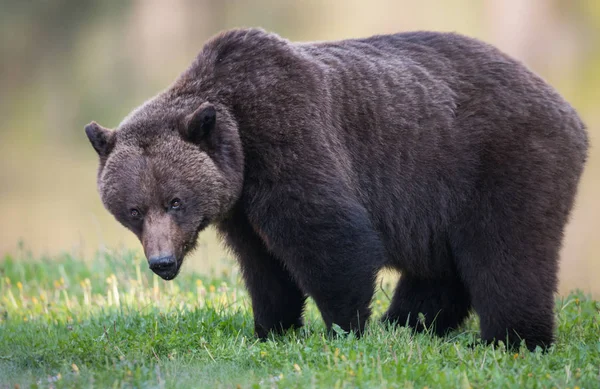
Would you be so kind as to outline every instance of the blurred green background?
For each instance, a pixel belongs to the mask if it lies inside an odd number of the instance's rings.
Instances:
[[[449,1],[369,0],[267,0],[253,1],[231,0],[97,1],[85,0],[13,1],[0,0],[0,256],[19,251],[19,241],[36,256],[68,251],[89,259],[97,250],[125,247],[141,248],[133,234],[121,227],[103,208],[95,187],[97,159],[84,134],[83,126],[92,120],[114,128],[129,111],[169,85],[191,62],[207,38],[224,29],[242,26],[259,26],[293,40],[330,40],[412,30],[456,31],[490,42],[522,61],[552,84],[577,108],[589,128],[592,143],[591,154],[566,236],[561,263],[561,293],[577,288],[600,295],[600,151],[595,146],[600,130],[600,0],[463,0]],[[222,259],[227,257],[212,231],[201,234],[199,248],[185,266],[201,271],[226,266]]]

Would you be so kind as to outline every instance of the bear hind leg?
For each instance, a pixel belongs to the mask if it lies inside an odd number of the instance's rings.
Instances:
[[[540,244],[532,238],[545,233],[532,228],[527,232],[521,232],[516,228],[502,230],[497,227],[486,229],[475,229],[470,233],[462,232],[463,242],[458,246],[457,253],[460,274],[471,297],[474,309],[480,318],[481,336],[482,340],[487,343],[505,342],[511,348],[518,347],[523,339],[531,351],[538,346],[544,348],[550,346],[554,339],[554,294],[557,283],[557,268],[560,239],[544,239],[546,244]],[[551,232],[549,227],[546,232]]]
[[[421,279],[405,273],[399,281],[394,293],[390,306],[382,318],[382,322],[388,322],[400,325],[407,325],[418,331],[430,330],[438,336],[442,336],[461,325],[468,315],[471,306],[469,296],[459,279]],[[423,318],[419,319],[419,314],[423,314]]]
[[[528,271],[514,266],[515,260],[504,261],[503,266],[497,268],[481,269],[475,274],[465,276],[472,299],[474,308],[480,318],[481,336],[482,340],[487,343],[505,342],[510,348],[517,348],[524,339],[527,347],[532,351],[538,346],[545,348],[550,346],[554,339],[554,302],[553,281],[544,285],[544,277],[535,272],[550,274],[544,267],[537,270]]]

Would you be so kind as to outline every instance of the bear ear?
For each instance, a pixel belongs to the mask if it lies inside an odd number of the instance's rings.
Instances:
[[[216,124],[216,109],[212,104],[205,102],[198,107],[194,112],[186,117],[180,132],[183,138],[194,143],[200,143],[207,139],[214,129]]]
[[[88,138],[93,147],[96,151],[100,157],[106,157],[111,151],[114,146],[115,136],[115,132],[101,126],[95,122],[92,122],[85,127],[85,131]]]

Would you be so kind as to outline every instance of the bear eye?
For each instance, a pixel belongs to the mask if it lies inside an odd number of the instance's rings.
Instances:
[[[180,208],[181,206],[181,200],[179,198],[175,198],[171,201],[170,205],[171,209],[176,210]]]
[[[134,208],[130,210],[130,213],[131,217],[136,219],[139,218],[141,214],[140,211]]]

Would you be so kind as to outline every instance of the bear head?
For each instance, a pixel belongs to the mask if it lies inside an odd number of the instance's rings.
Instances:
[[[208,225],[225,217],[240,197],[243,178],[243,159],[240,140],[235,122],[225,106],[205,102],[186,104],[163,96],[140,107],[121,123],[116,131],[109,130],[93,122],[85,127],[85,131],[100,160],[97,181],[98,189],[104,206],[121,224],[136,234],[143,246],[150,268],[163,279],[170,280],[177,276],[185,256],[194,248],[199,232]]]

